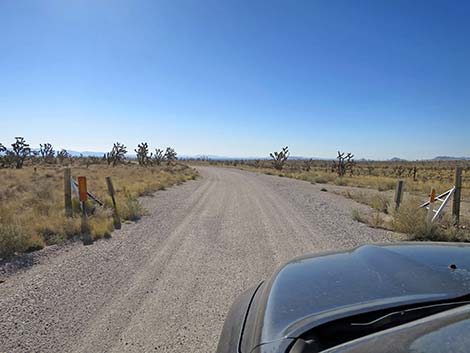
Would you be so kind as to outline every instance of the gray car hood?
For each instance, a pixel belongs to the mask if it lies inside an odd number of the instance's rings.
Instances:
[[[247,319],[247,325],[252,332],[244,334],[247,345],[253,348],[253,344],[262,344],[288,338],[295,338],[309,329],[328,321],[369,311],[408,304],[435,301],[459,297],[470,293],[470,246],[460,244],[426,243],[402,243],[397,245],[367,245],[345,252],[324,254],[298,258],[285,265],[269,280],[261,288],[254,303],[256,310],[250,310]]]

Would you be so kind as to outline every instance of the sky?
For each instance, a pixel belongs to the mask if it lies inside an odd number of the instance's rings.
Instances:
[[[263,157],[287,144],[292,155],[334,158],[338,149],[354,153],[358,158],[385,159],[396,157],[411,159],[431,158],[439,155],[470,156],[470,2],[453,0],[389,0],[323,0],[246,1],[198,0],[0,0],[0,143],[12,144],[14,136],[24,136],[33,147],[48,141],[56,147],[80,151],[108,151],[116,140],[133,150],[141,141],[147,141],[151,148],[173,146],[179,154],[239,157]]]

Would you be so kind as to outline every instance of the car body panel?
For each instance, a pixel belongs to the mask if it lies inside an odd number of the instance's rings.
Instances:
[[[269,342],[285,337],[296,337],[308,328],[330,320],[372,310],[414,303],[443,300],[459,297],[470,293],[470,247],[465,245],[450,245],[407,244],[403,245],[375,246],[369,245],[360,247],[348,252],[317,256],[305,257],[293,260],[279,270],[266,285],[264,298],[265,302],[259,305],[263,309],[260,342]],[[453,270],[448,267],[455,263],[459,269]]]
[[[466,305],[461,307],[453,309],[386,330],[357,339],[329,349],[322,352],[325,353],[365,353],[369,352],[396,353],[440,353],[445,352],[460,353],[469,352],[470,346],[470,305]]]
[[[394,244],[368,245],[346,251],[317,254],[294,259],[282,267],[260,287],[252,299],[252,304],[244,322],[246,327],[241,338],[241,344],[237,349],[242,353],[284,352],[294,340],[307,331],[323,323],[349,316],[371,311],[411,304],[446,300],[459,297],[470,293],[470,245],[450,243],[392,243]]]
[[[226,317],[225,321],[219,341],[217,353],[233,353],[241,351],[239,347],[246,317],[253,297],[259,286],[257,287],[251,288],[240,294],[232,305]]]

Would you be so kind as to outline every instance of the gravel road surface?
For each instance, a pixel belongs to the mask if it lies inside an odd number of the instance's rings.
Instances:
[[[4,275],[0,284],[0,352],[166,352],[203,353],[214,352],[225,315],[235,297],[244,290],[258,283],[284,262],[295,256],[318,251],[356,246],[362,243],[393,240],[393,234],[352,221],[350,209],[366,207],[337,195],[320,191],[321,186],[295,180],[223,168],[199,167],[201,178],[141,199],[149,214],[135,224],[126,225],[109,240],[99,241],[89,247],[78,243],[35,255],[35,265],[9,276]]]

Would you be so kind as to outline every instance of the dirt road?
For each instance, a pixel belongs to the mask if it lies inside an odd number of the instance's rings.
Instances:
[[[370,228],[351,219],[351,208],[365,208],[343,197],[320,191],[321,186],[295,180],[251,173],[232,169],[200,167],[201,178],[156,194],[142,200],[149,213],[142,220],[115,232],[112,239],[85,247],[78,243],[59,249],[51,255],[38,255],[37,264],[25,271],[6,278],[0,285],[0,352],[180,352],[203,353],[214,352],[225,315],[233,299],[242,291],[258,283],[283,262],[295,256],[323,250],[350,247],[369,242],[391,240],[391,233]]]

